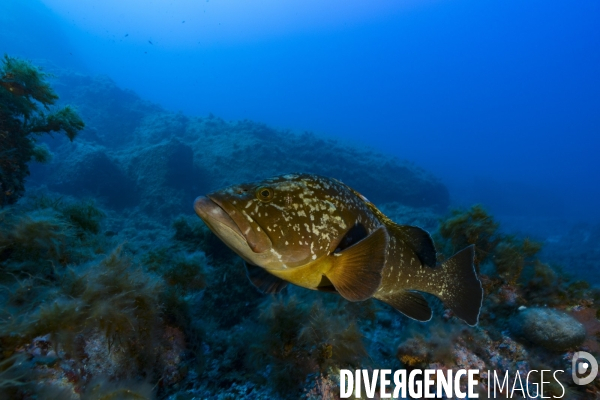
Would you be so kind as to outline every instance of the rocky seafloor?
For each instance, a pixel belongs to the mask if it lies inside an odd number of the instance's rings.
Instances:
[[[544,385],[545,395],[569,398],[598,398],[600,384],[574,385],[570,373],[573,351],[584,350],[598,356],[600,290],[570,270],[595,267],[599,247],[596,228],[581,228],[576,232],[588,232],[586,245],[577,240],[545,251],[542,243],[505,231],[483,207],[449,211],[449,193],[441,181],[416,166],[385,155],[307,133],[279,131],[251,121],[225,121],[215,116],[191,117],[166,111],[115,85],[110,79],[54,70],[57,77],[53,84],[63,101],[75,105],[88,126],[72,143],[63,138],[43,139],[53,155],[51,163],[33,166],[26,196],[15,205],[0,209],[0,348],[0,397],[24,399],[278,399],[339,399],[339,369],[480,369],[480,398],[486,398],[487,370],[525,374],[531,371],[564,370],[559,382]],[[241,259],[224,246],[193,213],[191,203],[196,196],[226,185],[259,179],[286,172],[306,172],[335,177],[360,191],[398,223],[420,226],[432,232],[441,260],[471,243],[477,246],[477,267],[486,293],[478,327],[468,327],[433,298],[434,316],[429,323],[418,323],[373,300],[352,304],[335,295],[291,287],[278,296],[259,294],[247,280]],[[531,393],[544,378],[533,371],[528,382]]]

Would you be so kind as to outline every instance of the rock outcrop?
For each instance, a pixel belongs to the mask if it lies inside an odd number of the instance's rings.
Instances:
[[[260,180],[274,175],[293,172],[308,172],[336,178],[356,189],[377,204],[395,202],[412,207],[423,207],[441,211],[449,204],[449,195],[445,186],[431,174],[414,165],[393,157],[308,133],[301,134],[273,129],[265,125],[247,120],[228,122],[212,115],[205,117],[191,117],[168,112],[153,104],[143,101],[133,92],[120,89],[107,77],[91,77],[70,73],[61,73],[55,85],[63,101],[76,106],[86,123],[86,128],[78,138],[76,146],[57,139],[48,143],[57,160],[44,171],[36,168],[38,182],[60,192],[96,196],[104,200],[106,206],[117,208],[139,206],[141,210],[166,216],[190,211],[192,201],[196,196],[221,187],[245,181]]]

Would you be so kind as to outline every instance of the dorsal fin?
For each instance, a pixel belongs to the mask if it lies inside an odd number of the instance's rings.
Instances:
[[[368,236],[368,232],[364,225],[360,223],[357,223],[349,229],[344,236],[340,241],[337,246],[336,251],[342,251],[351,246],[357,243]]]
[[[345,186],[363,201],[367,206],[378,218],[386,227],[389,231],[390,235],[398,234],[399,238],[403,240],[415,252],[422,264],[431,267],[435,267],[437,263],[437,253],[432,239],[428,232],[418,227],[406,225],[399,225],[393,221],[384,214],[372,203],[368,199],[358,192],[350,187]]]
[[[384,226],[381,226],[364,239],[340,252],[330,255],[333,265],[326,275],[340,295],[350,301],[358,301],[365,300],[371,297],[380,286],[382,277],[381,273],[385,264],[387,246],[388,244],[388,235]]]
[[[432,239],[428,232],[418,227],[413,226],[396,224],[390,220],[390,222],[395,225],[389,230],[398,233],[398,236],[415,252],[422,264],[431,267],[435,267],[437,263],[437,256],[434,244]]]
[[[247,276],[251,282],[261,293],[270,294],[275,294],[281,292],[288,284],[288,282],[277,277],[269,273],[263,268],[245,262]]]

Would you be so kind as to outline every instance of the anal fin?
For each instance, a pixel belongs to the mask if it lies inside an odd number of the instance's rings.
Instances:
[[[420,293],[404,290],[393,293],[388,296],[376,296],[375,298],[388,304],[400,312],[415,320],[423,322],[431,320],[432,315],[432,311],[426,299]]]
[[[388,247],[388,235],[385,227],[381,226],[362,240],[338,253],[331,254],[333,265],[326,275],[341,296],[350,301],[361,301],[370,298],[380,286],[382,278],[382,271],[385,264],[387,245]]]
[[[245,262],[247,276],[253,285],[261,292],[267,294],[275,294],[281,292],[288,284],[288,282],[277,277],[269,273],[263,268]]]

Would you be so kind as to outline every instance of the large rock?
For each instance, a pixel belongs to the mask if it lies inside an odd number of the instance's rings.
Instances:
[[[52,167],[46,183],[50,189],[78,197],[92,197],[97,199],[106,206],[116,209],[132,207],[138,204],[140,199],[140,192],[136,181],[125,174],[123,168],[115,157],[108,152],[104,147],[83,141],[79,141],[70,144],[70,151],[60,155],[64,158],[55,162]]]
[[[147,116],[162,112],[159,106],[143,100],[133,91],[120,89],[108,76],[98,76],[92,77],[82,74],[70,72],[61,72],[53,86],[59,95],[61,104],[69,104],[74,106],[80,114],[86,125],[85,129],[80,133],[79,137],[102,145],[111,150],[118,150],[130,145],[136,138],[135,132],[137,128]]]
[[[446,187],[432,175],[414,165],[374,151],[351,146],[335,140],[320,138],[312,133],[296,134],[286,131],[278,131],[261,124],[250,121],[226,122],[221,118],[210,117],[190,119],[183,140],[194,149],[196,161],[201,168],[208,171],[211,178],[210,187],[217,188],[246,181],[260,180],[274,175],[295,172],[313,173],[335,178],[342,181],[360,192],[375,203],[381,203],[394,201],[415,207],[428,207],[444,210],[449,202],[449,195]]]
[[[568,314],[549,308],[529,308],[520,312],[513,317],[511,321],[511,329],[513,333],[526,339],[533,343],[552,351],[564,351],[568,349],[574,348],[582,344],[586,335],[585,327],[579,322]]]
[[[56,86],[62,102],[73,104],[80,110],[87,127],[73,143],[60,139],[46,141],[56,156],[44,174],[42,168],[35,169],[40,179],[34,181],[71,194],[98,195],[106,199],[107,205],[121,208],[139,206],[143,211],[168,217],[181,212],[190,212],[193,199],[197,196],[222,187],[242,182],[260,180],[274,175],[296,172],[314,173],[338,179],[359,191],[376,204],[394,202],[412,207],[443,211],[450,201],[446,187],[431,174],[412,164],[371,150],[348,145],[341,141],[320,138],[312,133],[299,134],[278,130],[250,121],[227,122],[211,115],[205,118],[191,117],[169,112],[142,100],[133,92],[120,89],[109,79],[66,72],[58,75]]]
[[[150,145],[133,147],[119,152],[118,158],[126,173],[137,183],[140,196],[139,207],[148,214],[159,215],[166,217],[191,210],[193,201],[197,195],[207,189],[202,186],[206,176],[194,164],[194,156],[192,148],[176,139],[164,139],[160,142]]]

